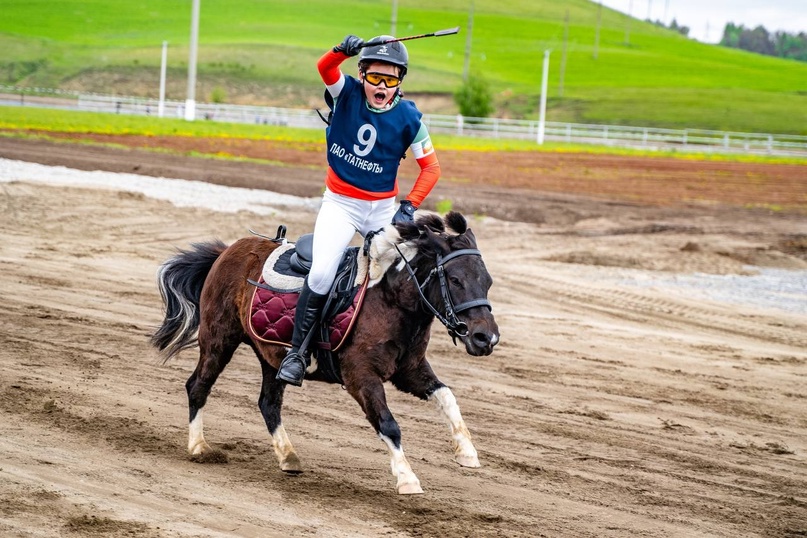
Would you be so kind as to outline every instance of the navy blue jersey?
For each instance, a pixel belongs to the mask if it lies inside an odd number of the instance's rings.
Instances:
[[[419,130],[422,115],[413,102],[401,99],[394,107],[383,112],[374,112],[368,109],[361,82],[353,77],[345,76],[345,84],[336,101],[331,124],[326,128],[327,152],[328,163],[339,179],[361,190],[378,193],[395,191],[399,164],[407,149],[413,142]]]

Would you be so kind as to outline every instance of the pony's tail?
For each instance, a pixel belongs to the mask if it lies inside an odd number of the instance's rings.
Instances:
[[[164,263],[158,271],[158,286],[165,308],[165,316],[161,326],[150,338],[151,344],[159,350],[164,363],[181,351],[196,344],[200,319],[199,304],[203,286],[206,278],[215,261],[228,246],[217,240],[206,243],[194,243],[189,250],[180,250],[178,254]]]

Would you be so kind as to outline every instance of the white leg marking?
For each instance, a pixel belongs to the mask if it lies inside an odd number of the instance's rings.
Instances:
[[[211,447],[205,442],[203,431],[203,413],[201,408],[197,413],[193,421],[189,425],[189,435],[188,450],[189,454],[194,455],[202,454],[211,450]]]
[[[391,467],[392,473],[397,479],[396,489],[399,494],[418,494],[423,493],[420,482],[412,470],[405,456],[402,448],[396,448],[391,440],[380,433],[379,436],[387,445],[390,451],[391,457]]]
[[[302,472],[302,468],[301,463],[295,450],[282,424],[280,424],[272,435],[273,445],[274,449],[280,465],[281,470],[291,473],[297,473]]]
[[[455,453],[455,461],[462,466],[467,467],[480,467],[477,452],[472,443],[470,433],[467,428],[461,415],[460,409],[452,392],[448,387],[442,387],[433,393],[430,398],[436,402],[438,409],[449,423],[451,430],[453,445]]]

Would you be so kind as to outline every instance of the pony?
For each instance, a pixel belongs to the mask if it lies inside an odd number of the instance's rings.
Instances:
[[[398,389],[424,400],[433,400],[450,427],[455,462],[464,467],[480,467],[478,456],[453,392],[437,378],[425,356],[435,317],[445,324],[455,344],[460,340],[470,356],[488,356],[499,341],[499,332],[487,295],[493,281],[478,250],[475,237],[462,214],[451,211],[443,218],[431,213],[421,214],[415,222],[388,226],[365,243],[368,282],[361,309],[335,358],[340,366],[342,386],[357,401],[374,430],[388,447],[398,494],[422,493],[421,484],[406,458],[401,442],[401,431],[386,403],[384,383],[389,381]],[[301,462],[283,426],[281,416],[285,383],[274,378],[286,350],[284,345],[257,339],[249,327],[251,297],[268,255],[282,243],[260,236],[241,238],[229,246],[218,240],[194,244],[163,263],[158,272],[158,286],[164,303],[165,319],[150,339],[165,362],[184,349],[199,345],[199,362],[186,384],[189,407],[189,453],[194,456],[214,453],[204,438],[202,410],[214,384],[241,343],[251,347],[261,363],[262,381],[258,405],[269,432],[281,471],[292,474],[302,472]],[[306,372],[306,380],[328,381],[313,359]]]

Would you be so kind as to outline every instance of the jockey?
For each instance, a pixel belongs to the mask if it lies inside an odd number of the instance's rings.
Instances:
[[[408,69],[408,52],[401,42],[365,46],[365,42],[355,35],[348,35],[342,42],[320,58],[317,67],[326,88],[326,98],[333,98],[332,115],[326,131],[328,168],[325,180],[326,187],[314,229],[312,266],[298,299],[291,348],[279,367],[277,379],[301,387],[311,352],[301,347],[308,333],[316,329],[326,297],[333,282],[341,258],[356,232],[364,236],[387,225],[414,221],[414,213],[440,178],[440,167],[428,132],[414,103],[403,99],[400,87]],[[396,213],[397,171],[408,147],[421,169],[411,191],[400,203]],[[344,74],[339,67],[345,59],[359,54],[358,79]],[[391,36],[377,36],[371,42],[395,39]]]

